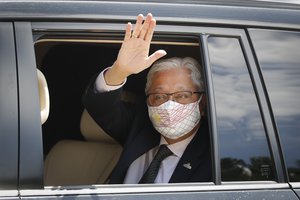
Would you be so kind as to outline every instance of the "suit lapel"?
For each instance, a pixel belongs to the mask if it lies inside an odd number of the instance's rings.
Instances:
[[[145,153],[151,149],[159,144],[160,138],[160,134],[156,132],[152,126],[151,125],[147,126],[143,129],[141,130],[139,134],[138,134],[130,140],[132,141],[127,142],[120,157],[120,159],[111,176],[110,183],[122,183],[125,177],[127,171],[132,162]]]
[[[126,154],[128,155],[128,159],[129,165],[136,159],[151,149],[159,144],[160,138],[160,134],[158,133],[149,125],[138,134],[128,145]]]
[[[193,139],[187,147],[178,164],[177,165],[169,182],[171,183],[182,182],[188,182],[195,177],[192,176],[196,173],[198,173],[199,167],[200,165],[201,167],[202,162],[208,162],[203,159],[203,157],[207,157],[207,155],[203,155],[209,153],[209,149],[207,152],[207,149],[209,145],[209,140],[207,137],[208,133],[204,123],[203,122]]]
[[[146,101],[144,100],[139,100],[139,104],[137,106],[137,110],[140,111],[136,113],[136,116],[131,128],[129,135],[126,145],[124,147],[124,151],[125,149],[124,155],[126,155],[126,159],[128,167],[132,162],[152,148],[158,145],[159,141],[160,135],[153,127],[148,116],[147,107],[144,102]]]

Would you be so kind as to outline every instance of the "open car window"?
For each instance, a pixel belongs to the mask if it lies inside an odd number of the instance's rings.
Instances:
[[[46,79],[50,96],[50,111],[49,117],[43,126],[43,136],[45,163],[45,170],[44,181],[47,186],[62,185],[73,185],[106,184],[109,182],[109,176],[121,153],[122,147],[115,141],[111,138],[107,140],[108,135],[103,130],[97,131],[97,129],[101,129],[89,115],[83,106],[82,101],[82,97],[91,78],[106,68],[112,65],[117,56],[123,38],[117,36],[113,36],[109,39],[104,36],[99,35],[99,37],[82,35],[78,34],[77,36],[45,35],[35,42],[35,49],[38,69],[44,74]],[[198,62],[202,62],[199,42],[199,38],[194,36],[175,36],[160,35],[160,37],[155,38],[151,46],[150,53],[160,49],[165,49],[168,53],[168,57],[194,57]],[[132,103],[138,98],[145,102],[145,92],[146,76],[149,69],[143,72],[136,75],[131,75],[124,86],[124,93],[123,100]],[[101,132],[101,136],[97,136],[97,132]],[[81,171],[86,171],[86,174],[82,174]]]

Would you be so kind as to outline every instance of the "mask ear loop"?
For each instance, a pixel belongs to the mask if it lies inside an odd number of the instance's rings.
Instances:
[[[202,93],[198,101],[200,116],[201,114],[201,119],[205,114],[205,109],[202,107],[205,107],[201,105],[202,97],[203,99],[203,95]]]
[[[202,99],[203,95],[202,93],[198,101],[198,103],[200,103]]]

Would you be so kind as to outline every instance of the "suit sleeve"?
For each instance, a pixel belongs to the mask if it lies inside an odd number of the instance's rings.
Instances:
[[[83,96],[83,103],[88,112],[101,128],[105,131],[122,145],[124,145],[129,133],[134,118],[135,112],[135,108],[132,104],[121,101],[121,95],[123,88],[120,88],[116,90],[105,92],[96,92],[94,86],[95,81],[96,77],[94,77],[90,82]]]

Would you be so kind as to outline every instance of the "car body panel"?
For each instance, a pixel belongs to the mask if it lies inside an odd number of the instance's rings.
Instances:
[[[253,1],[247,4],[239,3],[232,4],[228,3],[209,4],[206,0],[202,3],[191,3],[181,4],[169,2],[170,3],[146,2],[141,1],[137,2],[115,1],[111,2],[107,1],[88,1],[84,2],[78,1],[7,1],[2,3],[0,10],[0,18],[5,19],[18,19],[34,21],[88,21],[114,21],[118,20],[124,22],[130,20],[134,20],[137,13],[145,13],[152,12],[160,23],[200,23],[220,25],[239,26],[266,26],[271,27],[300,28],[300,20],[299,5],[293,4],[284,6],[289,4],[280,4],[282,9],[279,6],[275,7],[270,7],[275,3],[260,3]]]
[[[1,135],[0,144],[0,189],[17,189],[18,185],[18,139],[18,99],[17,76],[17,72],[15,52],[14,32],[13,28],[13,24],[8,22],[0,22],[0,91],[0,131]]]
[[[19,188],[40,188],[43,183],[43,160],[42,137],[39,96],[38,89],[38,85],[36,65],[34,57],[34,53],[32,35],[30,23],[24,22],[15,22],[15,32],[17,45],[16,46],[18,66],[19,93],[20,105],[19,104],[20,112],[20,151],[19,180]]]

